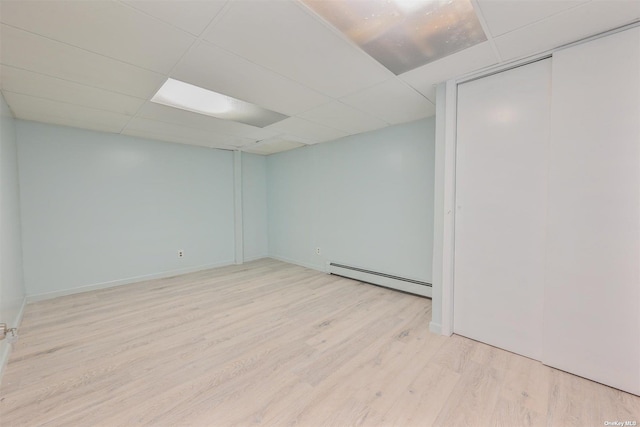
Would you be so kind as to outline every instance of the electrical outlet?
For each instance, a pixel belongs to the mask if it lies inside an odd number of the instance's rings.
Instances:
[[[181,250],[178,250],[178,256],[179,258],[183,258],[184,256],[184,252],[181,248]]]
[[[6,334],[7,342],[10,344],[16,343],[18,340],[17,328],[11,328],[10,330],[9,328],[7,335]]]
[[[17,328],[8,328],[6,323],[1,323],[0,326],[0,340],[4,340],[6,338],[8,343],[11,344],[15,343],[18,339]]]
[[[321,255],[321,249],[320,247],[316,247],[316,255]]]

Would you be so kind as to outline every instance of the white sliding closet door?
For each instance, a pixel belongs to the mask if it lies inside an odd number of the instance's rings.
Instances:
[[[547,273],[545,292],[543,363],[640,395],[640,28],[635,28],[555,53],[553,60],[553,92],[550,152]]]
[[[547,155],[549,132],[551,61],[546,59],[461,85],[458,89],[458,115],[456,169],[455,257],[454,283],[454,332],[517,353],[537,359],[541,357],[547,187]]]

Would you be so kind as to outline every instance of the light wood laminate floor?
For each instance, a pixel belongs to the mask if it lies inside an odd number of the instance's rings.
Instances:
[[[1,426],[170,426],[183,425],[204,426],[251,425],[344,426],[359,425],[382,426],[603,426],[606,421],[640,421],[640,398],[545,366],[540,363],[460,336],[442,337],[428,332],[432,301],[267,259],[250,263],[57,298],[27,305],[20,339],[13,351],[0,388]]]

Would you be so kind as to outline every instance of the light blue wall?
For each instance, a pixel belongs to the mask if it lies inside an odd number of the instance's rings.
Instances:
[[[322,270],[328,260],[404,277],[431,282],[432,268],[434,164],[435,131],[434,118],[417,121],[269,156],[267,162],[269,237],[269,252],[272,256]],[[315,253],[315,247],[321,247],[321,256]]]
[[[15,122],[3,97],[0,94],[0,322],[6,323],[11,327],[16,327],[19,317],[25,294],[22,265],[22,252],[20,230],[20,221],[18,171]],[[6,361],[9,349],[6,341],[0,341],[0,374]]]
[[[315,228],[317,224],[317,219],[313,212],[317,197],[313,165],[313,147],[305,147],[269,156],[267,160],[268,235],[269,255],[282,260],[293,262],[313,268],[322,269],[324,264],[322,259],[314,255],[315,241]]]
[[[233,161],[231,152],[17,120],[25,281],[28,295],[59,294],[85,287],[124,283],[145,278],[234,263]],[[179,248],[185,251],[184,259],[177,258]]]
[[[248,261],[268,256],[267,225],[267,186],[266,157],[264,156],[246,153],[242,153],[242,193],[243,204],[242,208],[243,216],[243,238],[244,260]]]
[[[234,263],[233,155],[229,152],[17,120],[26,294],[49,296],[193,270]],[[327,259],[418,280],[431,281],[434,119],[427,119],[266,157],[242,153],[243,241],[245,259],[250,260],[268,255],[323,270]],[[177,257],[178,248],[186,251],[183,260]],[[321,248],[322,255],[315,254],[316,246]]]

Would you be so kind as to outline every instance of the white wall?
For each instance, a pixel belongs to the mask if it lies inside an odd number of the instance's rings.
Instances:
[[[82,287],[98,287],[232,263],[234,259],[233,164],[231,152],[23,121],[17,122],[24,258],[25,284],[28,295],[56,295],[76,291]],[[184,259],[177,258],[179,248],[185,251]]]
[[[7,323],[9,327],[16,327],[20,318],[25,294],[23,279],[22,262],[22,252],[20,232],[20,219],[18,181],[18,168],[17,159],[15,122],[2,95],[0,95],[0,322]],[[0,341],[0,375],[8,357],[9,347],[6,341]]]
[[[267,191],[267,161],[265,156],[246,153],[242,153],[242,191],[243,233],[244,262],[268,256]]]
[[[269,236],[269,255],[324,271],[326,260],[418,280],[431,282],[433,226],[434,154],[434,118],[408,123],[269,156],[267,160]],[[315,247],[321,247],[322,255],[316,255]]]

